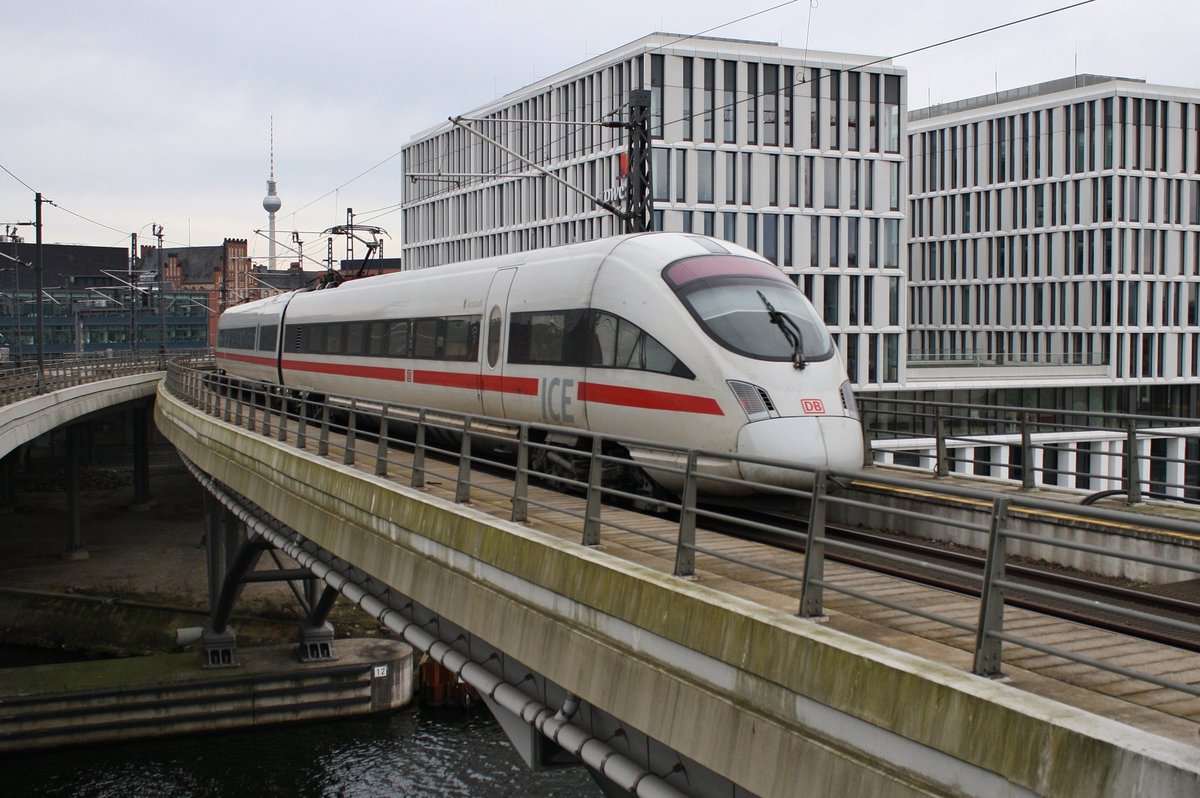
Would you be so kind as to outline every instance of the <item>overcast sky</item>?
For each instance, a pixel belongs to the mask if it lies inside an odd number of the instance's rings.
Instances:
[[[280,240],[290,240],[290,230],[315,231],[343,222],[347,206],[366,217],[401,202],[399,151],[413,134],[650,32],[697,33],[779,4],[783,0],[608,0],[598,3],[527,0],[462,0],[458,2],[209,0],[4,3],[0,72],[4,77],[0,151],[0,169],[0,223],[33,219],[33,189],[59,205],[45,208],[45,241],[127,247],[130,231],[149,237],[152,222],[164,225],[166,246],[218,244],[225,237],[247,237],[253,257],[266,257],[264,197],[269,164],[269,125],[274,116],[276,175],[283,206],[279,214]],[[896,60],[907,69],[911,109],[1085,72],[1120,75],[1159,84],[1200,87],[1200,3],[1196,0],[1097,0],[1085,6]],[[798,0],[709,34],[776,42],[788,47],[889,56],[1069,4],[1070,0]],[[400,212],[374,219],[391,233],[384,255],[400,255]]]

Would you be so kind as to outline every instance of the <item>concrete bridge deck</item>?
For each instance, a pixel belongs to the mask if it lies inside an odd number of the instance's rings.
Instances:
[[[466,504],[455,502],[456,467],[430,462],[423,490],[408,488],[408,468],[394,451],[388,477],[374,475],[375,444],[359,441],[359,467],[332,461],[266,435],[210,418],[160,389],[156,413],[159,426],[187,458],[326,548],[531,664],[553,681],[758,794],[791,794],[802,785],[816,794],[1187,795],[1200,793],[1200,700],[1012,645],[1004,647],[1004,681],[971,675],[971,637],[958,629],[859,600],[829,596],[825,624],[796,618],[799,582],[700,553],[695,579],[673,577],[676,524],[605,506],[605,521],[640,530],[641,535],[606,527],[598,548],[579,547],[583,499],[532,487],[529,523],[512,524],[509,498],[485,489],[499,477],[472,471],[473,498]],[[1005,628],[1075,650],[1101,650],[1186,682],[1200,678],[1200,656],[1005,607]],[[978,602],[883,576],[828,566],[828,577],[970,621],[978,614]],[[800,574],[804,557],[699,530],[698,547]]]

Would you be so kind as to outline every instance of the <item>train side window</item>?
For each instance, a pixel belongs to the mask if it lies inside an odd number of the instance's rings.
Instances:
[[[272,351],[276,348],[278,325],[264,325],[259,328],[258,343],[258,351]]]
[[[439,327],[442,320],[434,318],[428,319],[418,319],[413,322],[413,357],[421,359],[433,359],[437,357],[439,341]]]
[[[367,354],[373,356],[378,356],[384,354],[384,347],[386,340],[387,323],[383,321],[372,321],[369,326],[367,350]]]
[[[490,311],[488,324],[487,359],[489,367],[495,368],[499,358],[502,330],[502,314],[499,306],[494,306]]]
[[[294,352],[302,352],[306,351],[308,327],[302,325],[287,325],[285,328],[285,341],[289,340],[292,342],[291,349]]]
[[[329,324],[326,329],[326,344],[325,351],[329,354],[342,354],[344,351],[343,345],[345,324]]]
[[[224,348],[250,350],[255,349],[256,327],[246,327],[242,328],[228,328],[218,331],[218,345]]]
[[[387,344],[387,352],[390,357],[408,357],[409,329],[409,321],[398,320],[390,322]]]
[[[345,353],[349,355],[362,355],[365,351],[365,344],[366,322],[351,322],[346,325],[346,332]]]
[[[615,365],[617,346],[617,336],[620,320],[616,315],[600,312],[595,312],[594,317],[592,347],[589,357],[589,365],[611,367]]]
[[[589,365],[651,371],[694,380],[695,374],[663,345],[635,324],[614,314],[598,311],[593,311],[592,348]]]
[[[307,341],[305,352],[310,353],[323,354],[325,350],[326,330],[326,325],[322,325],[318,324],[311,327],[308,332]]]
[[[445,337],[443,351],[443,357],[448,360],[473,360],[477,358],[478,348],[478,329],[476,321],[478,317],[470,316],[446,318]]]
[[[563,342],[565,334],[565,314],[561,312],[554,313],[529,313],[529,346],[525,356],[526,363],[563,363]]]

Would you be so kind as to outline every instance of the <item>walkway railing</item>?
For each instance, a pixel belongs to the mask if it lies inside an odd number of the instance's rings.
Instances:
[[[858,396],[868,440],[869,458],[874,463],[916,468],[942,477],[955,474],[1002,479],[1026,489],[1050,487],[1097,495],[1120,494],[1132,505],[1148,497],[1200,503],[1200,420],[1097,412],[957,404]]]
[[[785,461],[738,457],[719,452],[681,449],[645,441],[593,437],[584,450],[552,442],[580,434],[574,430],[396,404],[380,405],[352,397],[329,396],[319,405],[282,394],[277,386],[227,377],[181,363],[169,364],[167,390],[204,413],[281,443],[350,465],[366,456],[374,475],[407,477],[409,486],[423,487],[429,473],[453,484],[454,500],[463,504],[483,490],[510,500],[512,521],[525,522],[533,505],[576,520],[581,545],[598,546],[606,530],[620,530],[675,546],[675,576],[693,576],[698,556],[717,558],[790,580],[798,586],[800,617],[822,616],[825,592],[837,592],[944,624],[973,635],[974,672],[986,676],[1000,675],[1002,644],[1009,643],[1200,696],[1200,684],[1175,680],[1034,641],[1004,629],[1004,607],[1014,596],[1038,594],[1037,588],[1005,578],[1010,541],[1026,541],[1170,570],[1184,579],[1200,576],[1200,564],[1179,557],[1165,558],[1132,555],[1045,534],[1035,537],[1009,528],[1009,518],[1019,510],[1069,514],[1080,524],[1125,525],[1200,539],[1200,527],[1191,522],[1017,496],[998,498],[988,491],[945,486],[942,493],[992,507],[984,522],[949,521],[934,510],[891,509],[857,497],[845,487],[864,480],[912,491],[929,491],[928,483],[865,472],[805,471]],[[826,568],[828,552],[862,550],[862,546],[828,536],[826,516],[835,505],[890,516],[895,529],[913,521],[953,526],[974,532],[987,557],[983,575],[972,577],[980,595],[975,623],[875,596],[830,577]],[[733,524],[771,534],[806,550],[802,567],[788,567],[788,558],[734,556],[700,544],[696,529],[705,522]],[[697,502],[699,492],[727,486],[785,500],[806,511],[807,531],[796,531],[798,525],[747,520],[735,511],[722,511]],[[622,466],[636,466],[627,451],[653,456],[655,476],[682,486],[674,499],[655,499],[606,484],[602,475]],[[665,535],[622,524],[604,514],[611,502],[650,505],[664,517],[678,518],[673,535]],[[943,572],[962,580],[967,572],[871,548],[871,557],[929,572]],[[540,500],[529,488],[531,475],[542,483],[584,498],[582,510],[571,510],[568,502]],[[1195,604],[1189,621],[1154,617],[1155,622],[1200,637]],[[758,480],[713,475],[720,466],[735,474],[749,466],[765,478]],[[1102,606],[1111,615],[1138,618],[1142,614],[1114,604]],[[1097,610],[1099,602],[1055,594],[1055,599]],[[571,462],[586,463],[577,476],[553,467]],[[486,478],[481,469],[510,476],[511,482]],[[784,486],[812,482],[811,490]],[[500,448],[512,453],[509,458],[494,454]]]
[[[40,372],[37,366],[0,367],[0,407],[8,404],[60,389],[121,376],[165,370],[168,358],[203,356],[206,352],[185,352],[173,351],[164,356],[158,353],[91,354],[75,355],[47,360]]]

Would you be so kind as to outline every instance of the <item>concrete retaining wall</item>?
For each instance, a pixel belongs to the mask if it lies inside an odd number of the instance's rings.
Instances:
[[[361,639],[337,641],[337,662],[300,664],[292,646],[240,649],[241,667],[236,670],[202,670],[197,652],[22,668],[5,671],[0,687],[0,753],[14,751],[304,721],[394,710],[412,701],[412,648],[392,640]]]

